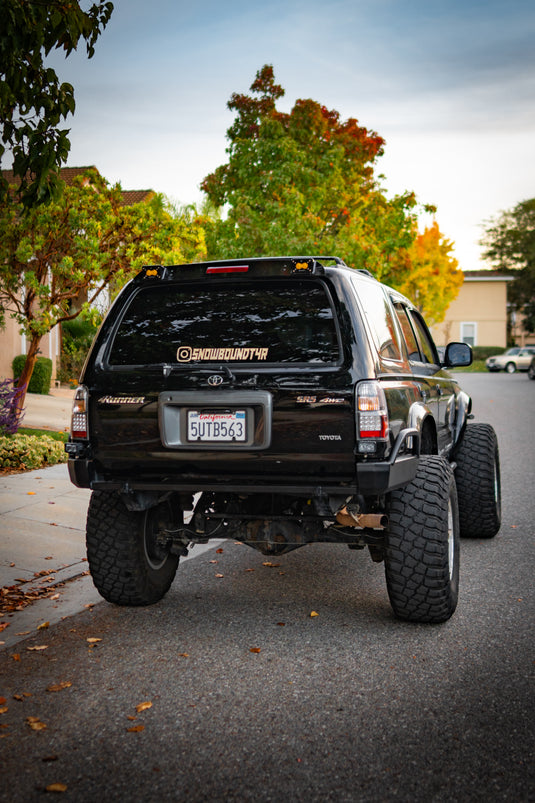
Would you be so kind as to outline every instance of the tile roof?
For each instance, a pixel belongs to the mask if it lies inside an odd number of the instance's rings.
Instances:
[[[129,206],[141,202],[150,200],[154,195],[155,191],[151,189],[145,189],[141,190],[122,190],[123,202],[123,206]],[[74,167],[62,167],[60,170],[60,176],[68,186],[72,185],[75,177],[82,175],[89,170],[94,170],[98,171],[94,165]],[[19,180],[12,170],[1,170],[2,176],[7,180],[9,184],[17,184]]]

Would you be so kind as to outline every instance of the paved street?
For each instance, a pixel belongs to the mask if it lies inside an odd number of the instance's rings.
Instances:
[[[381,566],[342,546],[318,545],[270,561],[255,551],[230,542],[184,562],[166,599],[151,608],[123,609],[101,602],[80,612],[4,647],[0,655],[0,727],[2,762],[0,801],[38,800],[49,783],[65,784],[70,800],[307,801],[533,801],[535,794],[533,771],[533,620],[533,582],[535,498],[533,491],[535,432],[533,420],[535,384],[522,375],[463,375],[462,384],[473,395],[476,421],[489,421],[497,428],[502,458],[504,508],[502,530],[493,541],[462,541],[460,605],[451,621],[439,626],[401,624],[392,617]],[[81,561],[82,509],[71,523],[76,534],[69,546],[48,540],[27,565],[28,572],[49,554],[66,563]],[[60,480],[42,471],[42,499],[33,508],[35,531],[42,534],[47,524],[48,487]],[[22,611],[1,635],[27,628],[18,624]],[[67,512],[71,490],[62,486],[61,498]],[[68,583],[73,590],[90,581],[86,578]]]

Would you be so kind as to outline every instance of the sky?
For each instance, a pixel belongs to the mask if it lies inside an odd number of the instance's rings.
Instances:
[[[180,0],[115,0],[112,18],[96,45],[95,56],[88,61],[84,47],[66,59],[57,52],[50,60],[61,78],[74,85],[77,112],[69,119],[71,146],[68,166],[95,165],[108,182],[119,182],[124,189],[153,189],[182,204],[203,201],[199,186],[203,178],[226,161],[226,132],[234,118],[226,104],[233,92],[247,93],[257,71],[265,64],[273,64],[276,80],[286,91],[277,108],[288,112],[298,98],[311,98],[378,133],[386,140],[385,154],[376,163],[387,196],[413,190],[421,204],[435,204],[440,231],[455,244],[453,253],[464,271],[485,268],[479,243],[487,221],[535,194],[535,3],[531,0],[270,0],[206,0],[202,3]],[[431,223],[429,215],[421,215],[420,228]]]

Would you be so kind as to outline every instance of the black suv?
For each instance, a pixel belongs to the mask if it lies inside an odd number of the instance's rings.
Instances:
[[[498,448],[494,430],[486,424],[469,424],[471,401],[445,369],[471,363],[471,349],[463,343],[448,344],[441,360],[421,314],[405,297],[335,257],[306,256],[246,259],[146,268],[121,291],[94,341],[76,392],[68,450],[70,477],[76,486],[93,489],[87,520],[88,561],[95,585],[105,599],[123,605],[149,605],[165,595],[189,546],[213,538],[232,538],[273,557],[314,542],[346,543],[350,549],[368,549],[373,561],[384,561],[388,592],[394,612],[399,618],[421,622],[445,622],[458,603],[459,535],[482,538],[494,537],[500,526],[500,486]]]

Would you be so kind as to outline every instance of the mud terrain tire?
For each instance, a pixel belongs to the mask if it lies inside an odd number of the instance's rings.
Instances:
[[[499,530],[501,523],[501,492],[499,454],[497,438],[493,427],[487,424],[468,424],[455,455],[457,467],[455,473],[458,497],[460,529],[462,537],[479,538],[493,538]]]
[[[385,567],[386,583],[391,604],[396,617],[414,622],[442,623],[451,617],[457,605],[459,577],[459,527],[456,486],[453,472],[446,460],[436,456],[426,456],[421,458],[416,477],[403,488],[393,491],[390,497],[389,526],[386,540]]]
[[[169,520],[172,516],[168,503],[162,503],[145,511],[131,511],[126,508],[118,494],[99,491],[93,491],[87,515],[86,542],[89,566],[93,581],[100,594],[108,601],[119,605],[140,606],[153,604],[162,598],[169,588],[175,576],[179,560],[178,556],[171,554],[155,541],[159,520]]]

